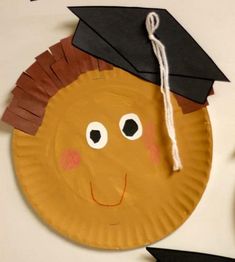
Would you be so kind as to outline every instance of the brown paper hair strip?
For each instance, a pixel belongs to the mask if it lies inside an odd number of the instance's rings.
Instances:
[[[49,95],[33,80],[30,76],[25,73],[22,73],[19,79],[17,80],[16,85],[19,87],[27,93],[38,99],[40,101],[47,103],[48,99],[49,99]]]
[[[52,70],[51,67],[56,61],[52,55],[49,51],[46,51],[40,55],[36,57],[36,60],[45,71],[52,80],[54,84],[55,84],[57,88],[61,88],[63,86],[62,82],[58,79]]]
[[[49,48],[55,60],[57,61],[64,57],[64,53],[62,47],[61,42],[58,43],[54,45]]]
[[[31,121],[26,120],[23,118],[19,116],[14,112],[12,112],[7,108],[2,117],[2,120],[7,123],[16,128],[26,133],[31,134],[35,134],[37,131],[39,127],[40,126]]]
[[[41,125],[42,121],[42,118],[39,117],[20,107],[19,106],[16,99],[13,99],[11,104],[9,105],[8,110],[22,118],[31,122],[37,125]]]

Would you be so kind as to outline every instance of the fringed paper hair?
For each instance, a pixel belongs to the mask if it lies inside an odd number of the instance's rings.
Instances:
[[[71,42],[73,37],[69,37],[62,40],[58,43],[50,47],[50,51],[46,51],[37,57],[36,58],[36,62],[29,67],[19,78],[16,83],[16,87],[12,91],[13,95],[13,99],[3,115],[2,120],[10,124],[15,128],[32,135],[34,135],[37,131],[42,122],[45,111],[45,109],[50,98],[56,94],[58,90],[65,87],[78,78],[80,74],[84,73],[91,70],[108,70],[113,69],[111,65],[101,60],[95,58],[87,54],[72,46]]]
[[[95,70],[103,71],[104,70],[112,70],[113,66],[82,51],[72,46],[72,37],[69,37],[62,40],[58,43],[50,47],[49,50],[44,52],[36,58],[36,61],[26,70],[21,75],[17,81],[15,87],[12,92],[13,96],[12,100],[2,116],[3,121],[22,131],[31,135],[35,135],[43,120],[45,110],[50,98],[56,94],[58,90],[67,86],[77,79],[79,75],[88,71]],[[196,103],[175,94],[175,96],[184,113],[189,113],[197,110],[207,105],[207,103],[203,105]]]

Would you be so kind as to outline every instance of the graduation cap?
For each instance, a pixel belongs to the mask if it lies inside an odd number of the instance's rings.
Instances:
[[[147,251],[155,258],[160,262],[230,262],[235,261],[235,259],[224,257],[213,255],[199,253],[193,252],[182,251],[166,249],[156,248],[146,247]]]
[[[167,54],[169,66],[169,79],[171,91],[200,104],[204,104],[211,90],[215,80],[224,81],[229,81],[212,60],[189,34],[175,19],[166,9],[157,9],[130,7],[68,7],[80,20],[73,38],[73,45],[86,52],[92,55],[102,59],[133,74],[141,78],[160,85],[160,71],[149,40],[147,34],[145,26],[145,19],[149,12],[156,12],[160,19],[160,24],[155,33],[155,37],[159,39],[165,46]]]

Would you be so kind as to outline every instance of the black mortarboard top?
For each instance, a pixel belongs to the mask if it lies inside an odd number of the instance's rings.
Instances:
[[[224,257],[213,255],[206,254],[193,252],[183,251],[173,250],[167,249],[155,248],[147,247],[148,252],[155,258],[156,258],[158,262],[230,262],[235,261],[235,259]]]
[[[172,91],[189,99],[201,104],[205,102],[215,80],[224,81],[229,81],[226,77],[215,64],[212,60],[178,22],[174,18],[166,9],[159,9],[131,7],[68,7],[80,20],[73,39],[73,45],[90,54],[107,61],[108,62],[153,83],[160,84],[159,67],[153,52],[150,40],[149,41],[145,25],[145,20],[148,13],[154,11],[159,15],[160,21],[159,27],[156,31],[155,36],[165,45],[167,54],[170,71],[170,87]]]

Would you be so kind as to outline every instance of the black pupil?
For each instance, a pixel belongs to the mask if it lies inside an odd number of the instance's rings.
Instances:
[[[137,131],[138,130],[138,126],[136,122],[132,119],[128,119],[127,121],[126,119],[124,126],[122,130],[123,131],[125,135],[130,137],[134,135]]]
[[[98,143],[101,138],[101,135],[99,130],[93,130],[90,132],[90,136],[91,140],[95,143]]]

